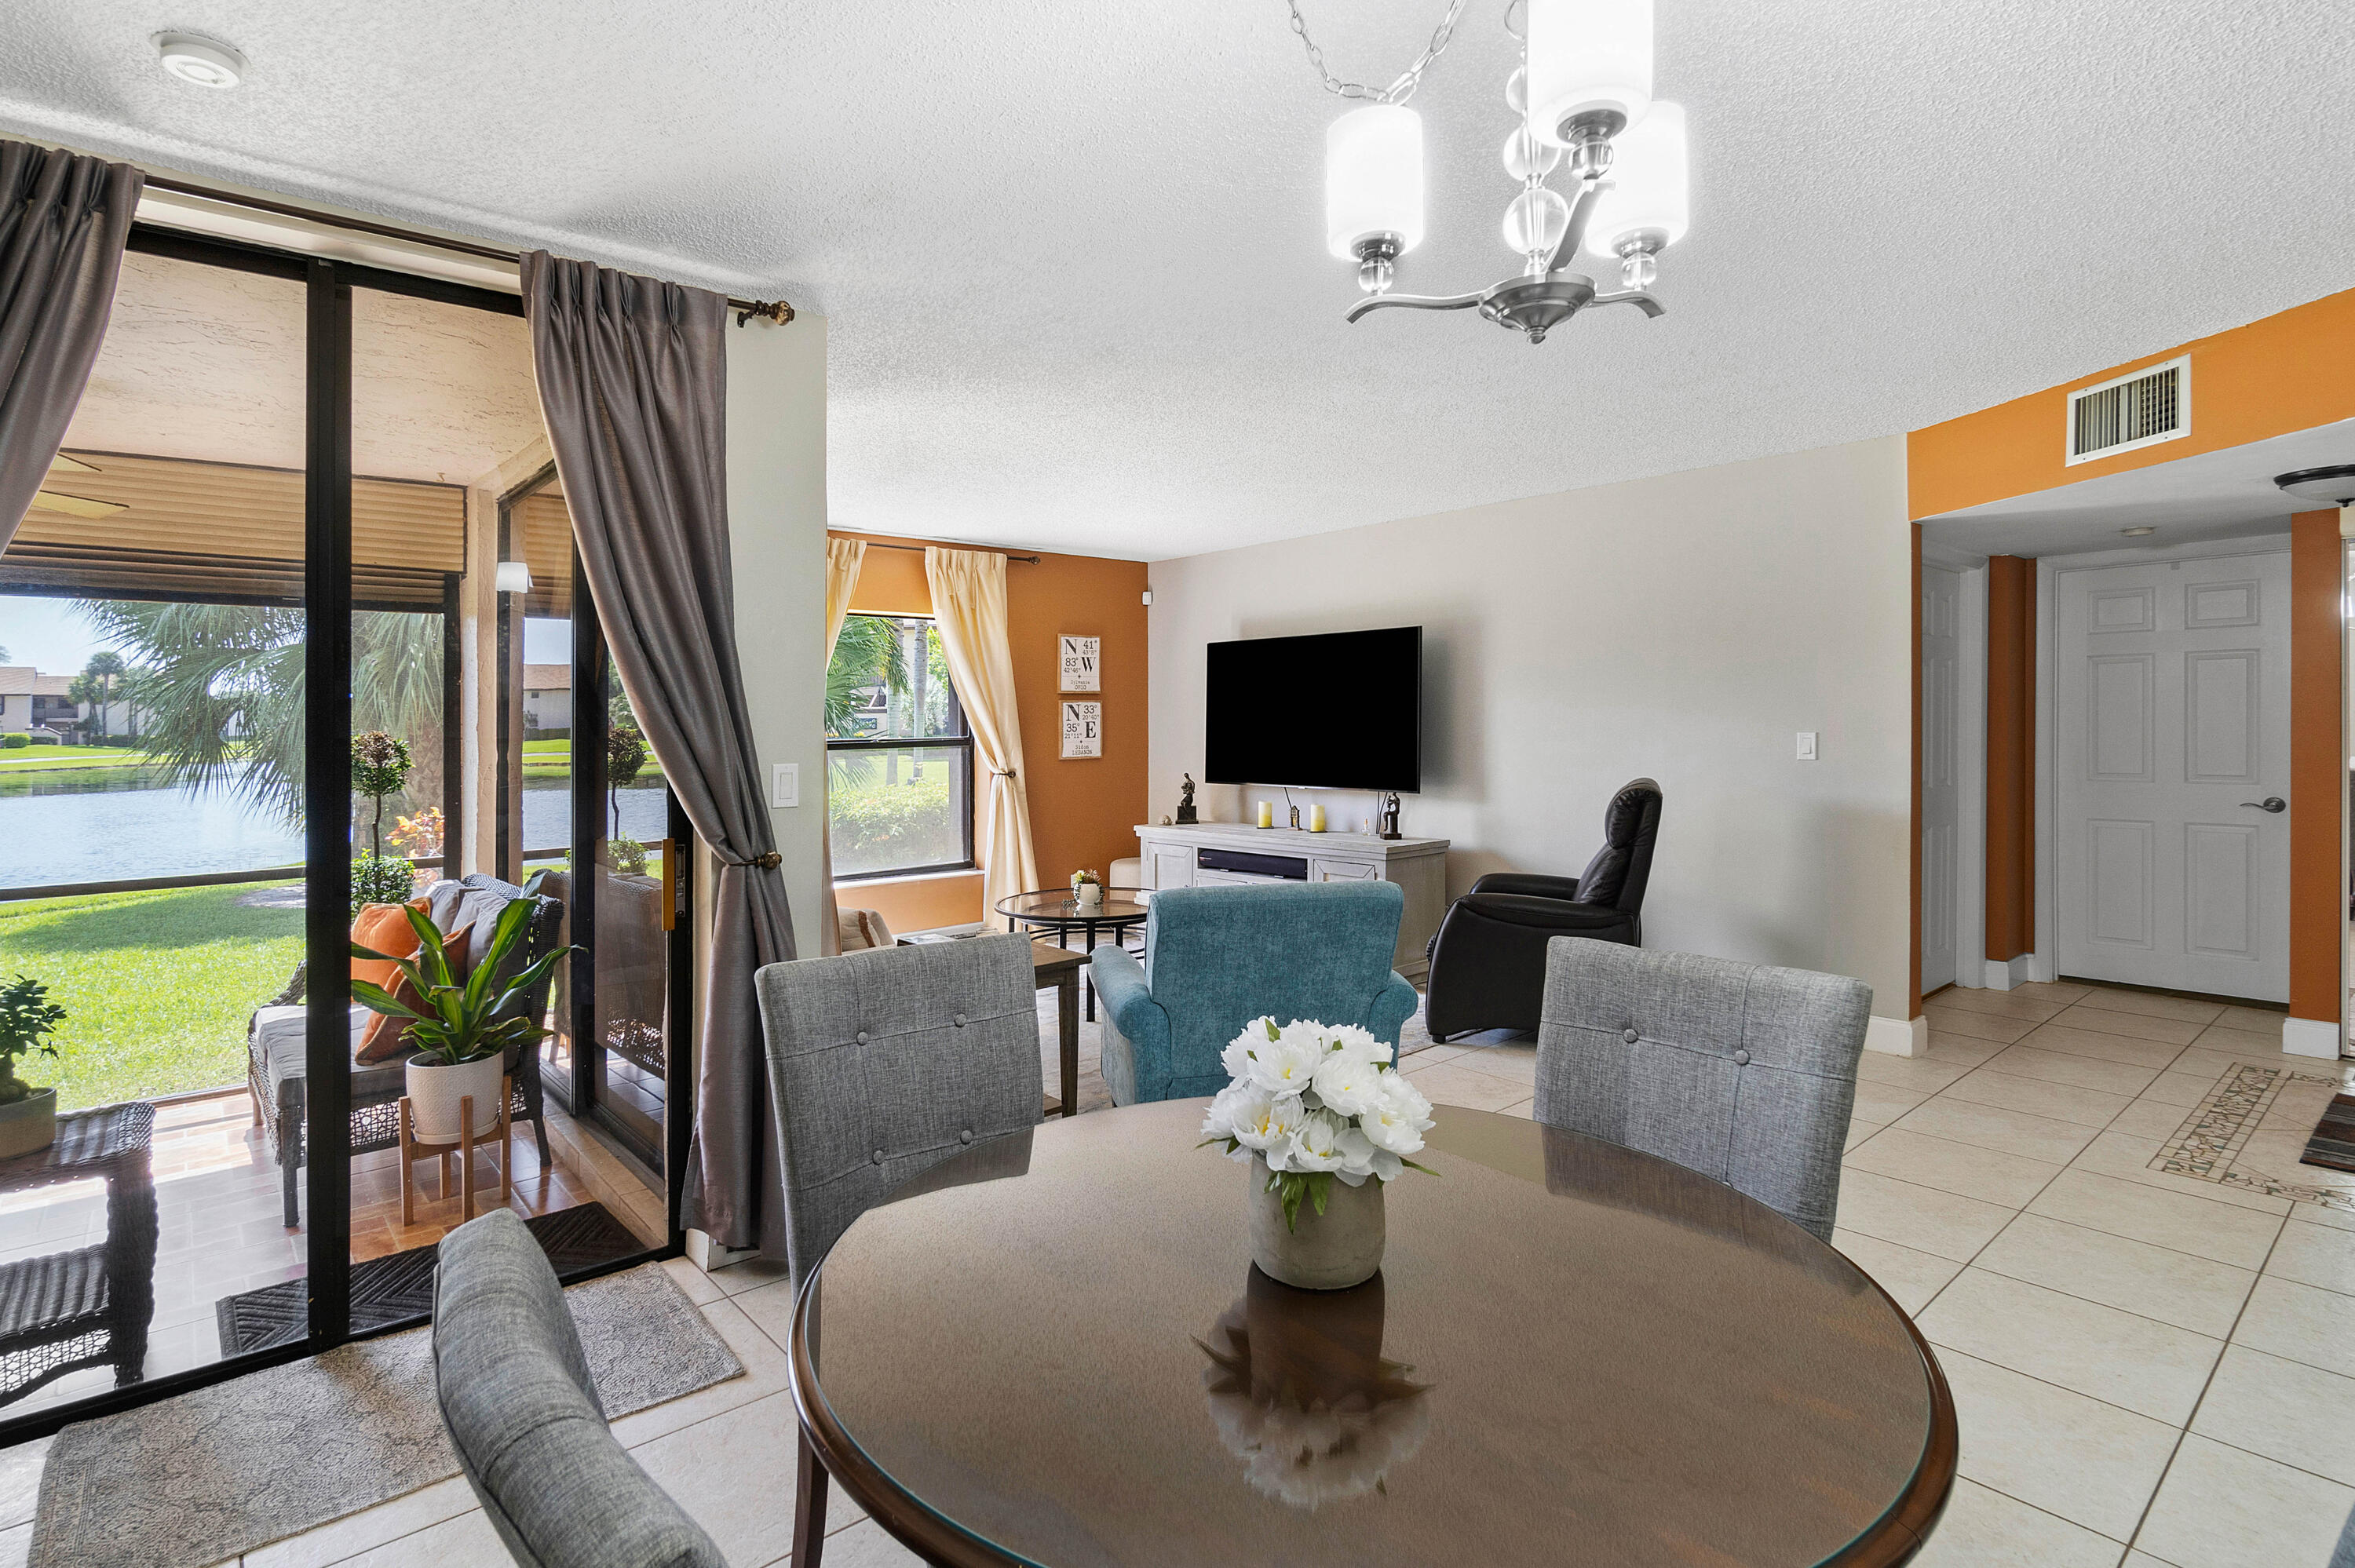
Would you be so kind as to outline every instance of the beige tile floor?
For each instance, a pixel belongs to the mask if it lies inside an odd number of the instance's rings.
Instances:
[[[2149,1171],[2149,1158],[2232,1058],[2272,1059],[2277,1014],[2076,985],[2028,987],[2008,993],[1953,991],[1933,1001],[1927,1056],[1865,1056],[1835,1242],[1915,1316],[1944,1363],[1961,1416],[1960,1480],[1923,1568],[2319,1568],[2355,1497],[2355,1215]],[[791,1300],[778,1268],[756,1261],[709,1276],[677,1261],[666,1266],[747,1365],[749,1376],[621,1421],[621,1439],[744,1568],[788,1561],[794,1425],[781,1346]],[[463,1482],[452,1480],[249,1555],[249,1566],[498,1564],[506,1560]],[[1529,1115],[1536,1054],[1529,1038],[1492,1034],[1436,1045],[1411,1023],[1401,1066],[1437,1101]],[[39,1455],[33,1447],[0,1456],[0,1568],[23,1562]],[[833,1568],[871,1568],[916,1561],[837,1498],[825,1562]],[[1083,1106],[1101,1103],[1093,1026],[1082,1032]]]

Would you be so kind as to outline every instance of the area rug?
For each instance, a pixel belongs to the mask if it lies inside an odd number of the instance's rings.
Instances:
[[[2227,1068],[2174,1135],[2165,1139],[2149,1169],[2355,1213],[2355,1171],[2344,1174],[2301,1162],[2332,1099],[2345,1087],[2341,1071],[2316,1063],[2310,1069],[2238,1061]]]
[[[2301,1162],[2307,1165],[2355,1174],[2355,1097],[2342,1093],[2334,1095],[2308,1139]]]
[[[350,1272],[351,1314],[356,1331],[365,1332],[431,1313],[437,1246],[429,1245],[357,1264]],[[613,1216],[602,1203],[594,1202],[527,1219],[526,1224],[559,1275],[583,1270],[646,1250],[646,1243]],[[294,1341],[308,1333],[307,1282],[300,1278],[220,1298],[215,1309],[224,1355],[240,1353]]]
[[[30,1568],[190,1568],[217,1563],[459,1474],[436,1404],[429,1330],[420,1330],[365,1341],[59,1432],[43,1469],[29,1556]],[[647,1265],[577,1286],[566,1293],[601,1399],[613,1418],[743,1375],[741,1363],[659,1265]]]

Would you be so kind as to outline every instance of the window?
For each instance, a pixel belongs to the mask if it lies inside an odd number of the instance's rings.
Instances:
[[[826,679],[829,828],[835,876],[840,881],[973,867],[973,742],[932,620],[852,614],[845,620]]]

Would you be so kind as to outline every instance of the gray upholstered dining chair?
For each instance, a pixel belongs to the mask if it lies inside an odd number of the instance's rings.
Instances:
[[[432,1333],[438,1403],[464,1475],[514,1560],[527,1568],[725,1568],[725,1559],[712,1541],[631,1457],[610,1431],[559,1283],[543,1249],[513,1210],[500,1208],[457,1228],[439,1243]]]
[[[1668,1159],[1732,1186],[1828,1242],[1837,1211],[1842,1154],[1873,992],[1849,978],[1559,936],[1550,943],[1537,1059],[1535,1119]]]
[[[754,977],[764,1026],[784,1198],[790,1277],[797,1292],[844,1231],[864,1212],[954,1155],[1026,1137],[1042,1118],[1042,1070],[1031,942],[1024,936],[1005,934],[779,963],[762,969]],[[823,1544],[826,1477],[804,1435],[800,1448],[793,1561],[795,1568],[816,1568]]]

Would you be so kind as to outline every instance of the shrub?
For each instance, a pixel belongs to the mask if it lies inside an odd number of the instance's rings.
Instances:
[[[11,749],[27,748],[31,744],[29,736],[22,733],[11,733],[0,736],[0,748]]]
[[[411,898],[415,878],[414,868],[409,861],[394,857],[382,857],[366,852],[354,859],[351,868],[350,914],[356,917],[364,904],[401,904]]]

